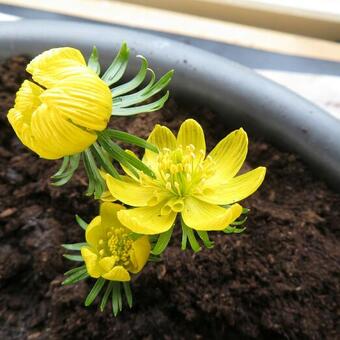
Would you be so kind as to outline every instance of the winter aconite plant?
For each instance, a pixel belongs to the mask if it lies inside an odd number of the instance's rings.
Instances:
[[[169,71],[157,81],[145,58],[140,56],[141,66],[136,76],[126,83],[120,82],[128,65],[129,50],[124,43],[113,62],[102,75],[97,49],[94,48],[87,64],[80,51],[69,47],[51,49],[42,53],[29,63],[27,70],[32,76],[32,81],[26,80],[17,93],[14,107],[8,112],[8,119],[22,143],[41,157],[47,159],[63,159],[60,169],[52,178],[52,184],[59,186],[68,183],[82,161],[88,178],[87,195],[99,200],[99,214],[88,224],[77,215],[76,220],[84,232],[84,239],[72,244],[62,244],[68,252],[65,257],[80,264],[67,272],[63,284],[74,284],[86,278],[95,282],[84,302],[87,307],[99,296],[101,311],[111,300],[113,314],[117,315],[122,309],[124,295],[128,305],[132,307],[131,285],[149,261],[159,261],[171,238],[173,230],[178,223],[182,232],[181,248],[185,251],[188,242],[195,253],[201,249],[200,242],[208,248],[214,247],[207,232],[222,231],[228,234],[242,232],[248,210],[238,203],[256,191],[264,180],[266,169],[261,167],[238,175],[247,155],[248,145],[247,133],[241,128],[229,134],[207,154],[203,129],[195,120],[189,119],[183,122],[176,137],[167,127],[156,125],[147,141],[127,133],[108,127],[111,115],[125,116],[154,111],[160,109],[168,98],[168,92],[154,99],[156,95],[168,86],[174,71]],[[122,149],[117,142],[133,144],[146,150],[141,160],[131,151]],[[145,86],[145,80],[149,74],[149,79]],[[118,162],[121,169],[116,168]]]

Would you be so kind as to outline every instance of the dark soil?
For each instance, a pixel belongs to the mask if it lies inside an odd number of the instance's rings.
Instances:
[[[109,308],[102,314],[95,303],[91,308],[83,308],[83,301],[92,284],[91,280],[72,286],[61,286],[63,273],[73,265],[62,257],[61,243],[84,241],[82,231],[75,223],[73,216],[77,213],[88,221],[98,213],[97,203],[84,196],[86,181],[81,171],[63,188],[54,188],[49,183],[49,178],[56,170],[59,163],[40,159],[20,144],[6,120],[7,110],[13,105],[14,95],[26,75],[24,69],[28,59],[16,57],[0,65],[0,293],[0,339],[255,339],[336,339],[339,314],[339,254],[340,196],[329,189],[313,175],[297,156],[281,151],[258,139],[250,138],[250,148],[246,166],[250,168],[263,165],[269,169],[262,188],[244,203],[251,211],[245,233],[238,235],[212,234],[216,248],[195,253],[180,250],[178,237],[174,239],[165,254],[163,263],[150,263],[133,285],[135,304],[131,311],[127,309],[117,318],[112,317]],[[162,111],[129,119],[115,119],[113,123],[119,128],[146,137],[155,123],[163,123],[175,130],[189,114],[171,100]],[[207,133],[207,141],[210,148],[229,131],[208,109],[193,108],[190,115],[202,123]]]

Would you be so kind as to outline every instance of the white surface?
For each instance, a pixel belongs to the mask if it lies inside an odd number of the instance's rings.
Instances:
[[[286,72],[267,70],[257,70],[257,72],[270,79],[280,84],[285,86],[329,112],[337,118],[340,119],[340,77],[324,75],[305,74],[290,72]]]
[[[21,17],[16,16],[3,13],[0,12],[0,21],[16,21],[21,19]]]

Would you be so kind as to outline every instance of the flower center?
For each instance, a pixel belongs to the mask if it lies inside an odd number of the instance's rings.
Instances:
[[[205,154],[204,150],[199,150],[199,152],[195,152],[195,146],[191,144],[184,148],[181,145],[174,150],[163,148],[158,155],[158,176],[162,186],[167,190],[179,197],[183,197],[189,194],[191,190],[196,188],[204,183],[205,180],[215,172],[215,163],[209,155],[205,160],[204,158]]]
[[[119,227],[121,228],[112,228],[107,232],[107,236],[106,240],[102,239],[99,240],[98,245],[99,254],[101,257],[112,256],[116,259],[116,265],[123,265],[128,266],[130,259],[130,253],[132,248],[133,240],[129,236],[129,232],[127,229]]]

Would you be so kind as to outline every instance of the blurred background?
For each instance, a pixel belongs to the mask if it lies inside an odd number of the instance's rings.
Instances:
[[[33,19],[47,19],[89,21],[103,24],[137,28],[160,35],[164,35],[207,50],[238,62],[289,88],[315,103],[340,119],[340,0],[167,0],[123,0],[119,1],[97,0],[0,0],[0,21],[7,21]]]

